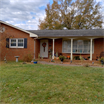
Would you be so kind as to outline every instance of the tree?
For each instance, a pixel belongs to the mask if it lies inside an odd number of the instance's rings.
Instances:
[[[71,0],[53,0],[53,4],[52,5],[48,4],[47,3],[47,8],[45,9],[46,15],[45,19],[42,21],[41,19],[39,22],[39,29],[63,29],[63,27],[66,27],[68,29],[87,29],[98,28],[102,28],[102,17],[99,10],[101,7],[100,3],[98,2],[93,1],[95,0],[75,0],[75,2],[74,2]]]
[[[102,20],[101,19],[102,17],[99,10],[100,8],[100,4],[95,2],[93,1],[95,0],[77,0],[75,3],[75,7],[79,8],[77,10],[76,15],[74,19],[74,24],[73,25],[74,29],[84,29],[82,28],[88,29],[97,28],[101,28],[102,26]]]
[[[47,3],[47,8],[45,10],[46,13],[46,17],[43,21],[39,20],[40,25],[39,26],[40,29],[58,29],[62,28],[61,21],[61,16],[59,15],[59,11],[58,7],[59,9],[58,5],[59,6],[58,2],[55,1],[54,0],[52,5],[48,4]]]

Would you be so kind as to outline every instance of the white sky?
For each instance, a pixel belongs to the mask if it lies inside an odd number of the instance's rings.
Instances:
[[[49,2],[52,3],[52,0],[0,0],[0,20],[7,22],[10,24],[14,25],[26,30],[36,30],[38,29],[39,19],[43,20],[45,16],[45,8],[46,6]],[[101,12],[103,16],[104,19],[104,0],[97,0],[95,1],[100,1],[102,5]],[[103,24],[103,29],[104,27],[104,22]]]

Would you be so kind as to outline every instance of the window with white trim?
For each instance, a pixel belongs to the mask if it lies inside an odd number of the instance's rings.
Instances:
[[[64,40],[63,43],[63,53],[70,53],[71,51],[71,40]]]
[[[24,48],[24,39],[22,38],[16,39],[12,38],[14,39],[10,39],[10,48]]]
[[[84,53],[82,54],[87,53],[89,54],[90,52],[90,40],[73,40],[73,53]],[[62,49],[63,53],[71,53],[71,40],[63,40],[63,45]],[[92,52],[95,52],[93,51],[94,49],[94,44],[92,44]]]

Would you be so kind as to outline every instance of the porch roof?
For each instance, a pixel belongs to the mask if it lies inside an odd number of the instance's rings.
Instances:
[[[37,34],[39,38],[43,38],[44,36],[44,38],[59,37],[104,37],[104,29],[90,29],[86,30],[26,30],[32,33]]]

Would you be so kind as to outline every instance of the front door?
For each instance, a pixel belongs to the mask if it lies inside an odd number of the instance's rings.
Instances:
[[[48,40],[40,40],[40,57],[43,57],[48,58]]]

